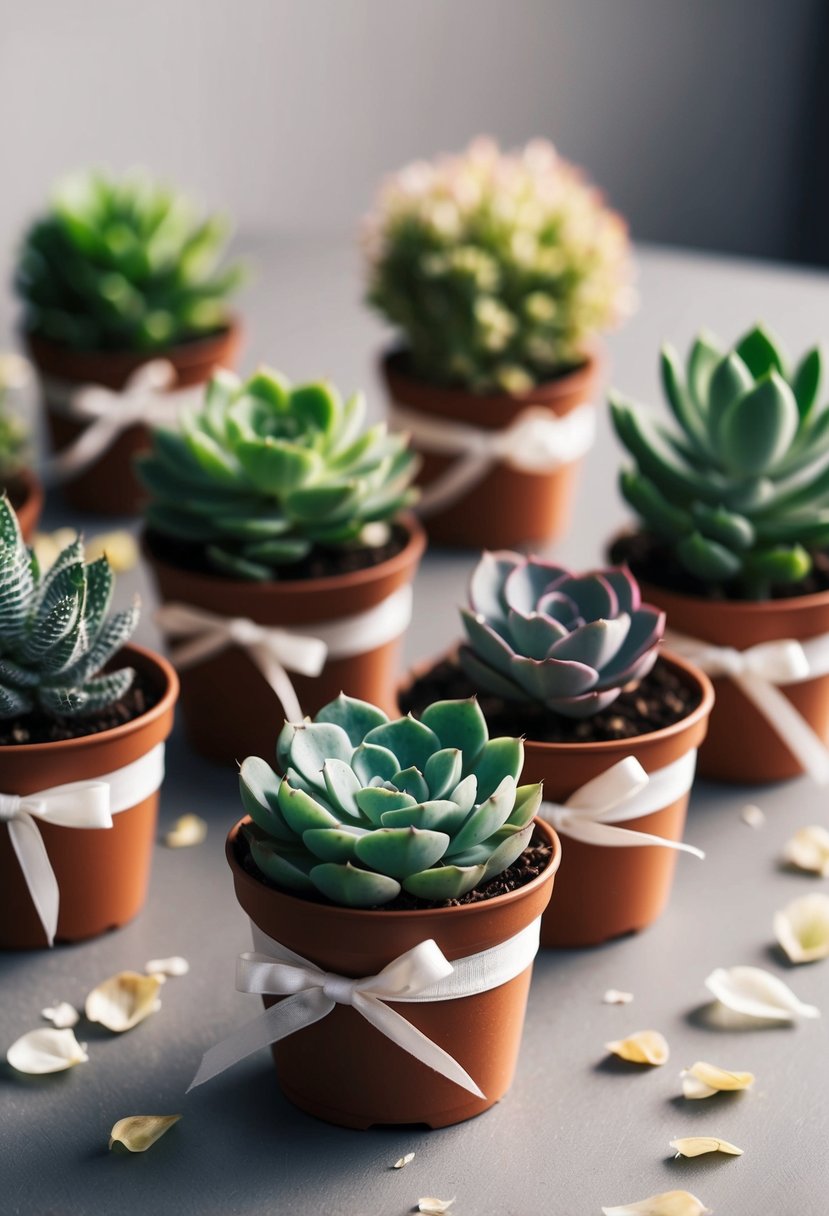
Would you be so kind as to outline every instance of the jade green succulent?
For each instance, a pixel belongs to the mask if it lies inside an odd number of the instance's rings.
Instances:
[[[24,304],[23,328],[29,333],[78,350],[155,352],[221,330],[229,321],[228,299],[242,279],[240,266],[219,266],[227,238],[227,224],[218,215],[203,217],[189,197],[137,171],[117,178],[93,170],[73,175],[58,185],[49,209],[27,232],[20,252],[14,285]]]
[[[522,392],[583,362],[590,341],[629,312],[632,302],[630,245],[624,220],[607,208],[599,192],[545,140],[535,140],[513,153],[502,153],[491,140],[478,139],[462,154],[410,165],[384,182],[373,214],[365,221],[364,236],[368,301],[402,334],[414,372],[423,379],[463,386],[475,392]]]
[[[210,382],[202,411],[184,418],[180,431],[156,430],[151,453],[139,462],[138,474],[152,497],[146,516],[153,532],[200,546],[210,564],[218,571],[241,579],[268,580],[281,568],[303,560],[316,545],[325,548],[384,543],[389,533],[388,522],[415,499],[410,485],[417,463],[404,435],[389,435],[384,423],[364,428],[366,402],[360,393],[344,402],[332,384],[314,383],[293,387],[281,375],[264,367],[244,383],[231,373],[221,373]]]
[[[648,532],[665,542],[685,570],[706,585],[723,586],[744,598],[765,598],[773,584],[795,584],[811,572],[813,550],[829,545],[829,411],[818,403],[824,362],[819,348],[810,349],[792,370],[779,345],[762,327],[753,328],[729,351],[706,333],[695,340],[684,371],[673,348],[665,346],[661,359],[663,386],[678,428],[671,429],[644,408],[614,393],[610,400],[615,431],[633,459],[633,467],[621,473],[621,490]]]
[[[135,606],[108,616],[114,581],[106,557],[85,565],[81,538],[66,546],[46,574],[40,570],[36,555],[24,544],[16,516],[6,496],[0,497],[0,718],[16,718],[37,710],[51,718],[75,717],[97,713],[122,697],[132,684],[135,672],[130,667],[104,673],[105,665],[129,639],[137,623],[138,610]]]
[[[626,567],[603,569],[579,576],[553,563],[507,551],[484,554],[471,579],[469,608],[461,609],[467,641],[459,650],[460,664],[477,687],[510,701],[539,703],[569,718],[586,718],[614,702],[626,684],[642,679],[653,667],[665,626],[664,613],[641,601],[638,584]]]
[[[373,705],[341,695],[319,712],[313,721],[285,725],[276,747],[281,779],[262,758],[246,758],[239,773],[242,801],[254,824],[246,830],[253,860],[260,871],[285,891],[323,896],[339,905],[368,908],[392,902],[403,891],[430,902],[457,899],[507,869],[528,846],[542,793],[540,784],[517,786],[523,763],[523,744],[519,738],[488,738],[487,726],[475,699],[433,703],[418,720],[410,716],[393,720]]]

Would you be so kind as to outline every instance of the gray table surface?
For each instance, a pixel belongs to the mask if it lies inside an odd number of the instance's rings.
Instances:
[[[773,945],[772,914],[792,898],[827,884],[780,868],[780,848],[797,827],[826,820],[826,794],[805,780],[756,791],[699,785],[694,792],[687,835],[709,853],[705,863],[681,856],[671,905],[661,922],[642,934],[595,950],[545,954],[537,960],[518,1072],[512,1092],[475,1122],[436,1132],[413,1128],[347,1132],[297,1112],[281,1095],[266,1051],[185,1098],[184,1092],[205,1048],[258,1011],[258,1001],[234,991],[234,959],[248,944],[247,924],[234,899],[222,847],[226,830],[239,814],[235,775],[193,757],[177,730],[171,742],[161,813],[162,828],[184,812],[195,811],[210,823],[207,842],[190,850],[157,849],[146,910],[124,930],[81,946],[0,958],[0,1049],[39,1023],[40,1008],[59,999],[81,1006],[87,991],[106,976],[162,955],[183,954],[192,964],[188,977],[167,981],[160,1012],[120,1038],[81,1023],[78,1036],[89,1044],[90,1063],[48,1078],[25,1078],[0,1064],[0,1212],[7,1216],[95,1216],[100,1213],[215,1214],[309,1213],[318,1216],[403,1216],[423,1195],[456,1196],[456,1216],[589,1216],[602,1208],[678,1187],[694,1191],[719,1215],[825,1216],[829,1208],[829,1059],[824,1021],[738,1032],[712,1028],[703,981],[714,967],[743,963],[768,967],[829,1016],[829,962],[790,969]],[[657,345],[666,336],[683,346],[702,324],[730,340],[756,319],[763,318],[797,351],[826,331],[829,320],[829,278],[776,267],[643,248],[640,255],[641,311],[609,344],[613,382],[633,395],[657,399]],[[261,242],[253,250],[261,271],[244,304],[250,332],[244,366],[266,359],[296,378],[328,374],[344,388],[365,384],[378,411],[382,400],[371,358],[384,339],[379,325],[361,308],[357,260],[347,240]],[[565,562],[585,566],[599,559],[603,539],[625,518],[614,487],[618,451],[605,424],[583,475],[571,533],[554,551]],[[415,618],[404,649],[407,662],[433,655],[457,635],[457,612],[474,554],[431,553],[417,578]],[[680,1099],[679,1070],[699,1058],[757,1074],[753,1091],[694,1103]],[[107,1153],[108,1130],[125,1114],[184,1112],[183,1121],[145,1155]],[[672,1047],[666,1067],[640,1070],[606,1059],[604,1041],[644,1028],[661,1029]],[[744,1147],[744,1156],[674,1161],[668,1140],[688,1134],[718,1135]],[[155,644],[151,594],[140,571],[120,578],[119,600],[140,589],[146,605],[139,639]],[[749,797],[766,811],[766,826],[752,830],[739,815]],[[601,1003],[608,986],[631,990],[636,999],[624,1008]],[[409,1150],[416,1159],[402,1171],[389,1166]],[[49,526],[67,521],[56,502],[48,513]]]

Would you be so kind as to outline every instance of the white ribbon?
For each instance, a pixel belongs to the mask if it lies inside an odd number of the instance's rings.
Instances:
[[[825,743],[780,689],[782,685],[794,684],[829,674],[829,633],[802,642],[792,639],[781,639],[758,644],[743,650],[719,646],[668,629],[665,635],[666,646],[697,665],[711,677],[729,677],[769,723],[777,735],[797,759],[805,771],[819,784],[829,784],[829,752]]]
[[[47,472],[53,479],[62,480],[82,473],[110,448],[119,435],[132,426],[142,424],[149,427],[175,424],[183,406],[197,402],[203,391],[203,386],[176,391],[169,391],[176,380],[176,369],[168,360],[156,359],[141,365],[132,373],[121,390],[114,390],[98,384],[75,385],[47,378],[44,385],[46,396],[52,408],[73,421],[87,425],[76,440],[47,463]]]
[[[161,785],[164,773],[164,744],[160,743],[144,756],[112,773],[81,781],[68,783],[25,795],[0,793],[0,822],[5,824],[33,903],[51,946],[56,932],[59,912],[59,891],[58,884],[36,821],[67,828],[102,829],[112,828],[112,815],[134,807],[154,793]]]
[[[583,843],[608,847],[628,847],[657,846],[685,852],[702,859],[705,853],[692,845],[660,836],[617,826],[622,822],[642,817],[669,806],[689,791],[693,782],[697,751],[692,749],[677,760],[660,769],[648,774],[633,756],[622,759],[575,791],[563,804],[543,802],[538,816],[562,833]]]
[[[416,449],[460,457],[448,469],[423,488],[415,510],[424,517],[453,505],[485,477],[494,465],[502,462],[519,471],[537,474],[549,473],[584,456],[594,442],[596,427],[595,407],[589,403],[583,403],[565,415],[558,416],[542,406],[531,405],[520,412],[506,428],[493,431],[440,418],[393,403],[391,413],[394,426],[410,433]]]
[[[426,940],[399,956],[376,975],[355,979],[324,971],[252,925],[255,950],[238,956],[236,989],[243,992],[287,997],[207,1051],[187,1092],[209,1080],[257,1050],[277,1042],[327,1016],[338,1004],[350,1006],[386,1037],[422,1063],[474,1095],[485,1097],[476,1083],[449,1053],[435,1043],[385,1002],[419,1003],[458,999],[500,987],[526,970],[538,952],[540,925],[539,918],[510,939],[494,947],[450,963],[433,939]]]
[[[279,699],[287,721],[300,722],[304,716],[288,672],[314,677],[319,676],[328,658],[343,658],[373,650],[402,635],[411,621],[412,591],[408,585],[398,589],[380,603],[361,613],[313,625],[314,634],[306,634],[292,628],[261,625],[247,618],[231,618],[176,601],[162,606],[155,614],[156,623],[168,638],[184,638],[183,643],[172,650],[171,659],[179,671],[194,666],[232,645],[238,646],[247,652]]]

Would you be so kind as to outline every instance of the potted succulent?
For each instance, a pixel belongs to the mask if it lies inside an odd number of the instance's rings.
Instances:
[[[614,426],[634,465],[621,473],[621,492],[640,517],[640,531],[618,538],[611,549],[616,560],[626,560],[643,583],[649,599],[666,610],[674,637],[669,644],[690,655],[716,679],[717,703],[699,763],[702,775],[728,781],[761,782],[791,777],[807,768],[817,779],[829,780],[829,576],[829,471],[829,413],[819,402],[823,358],[817,347],[791,370],[779,345],[762,327],[755,327],[728,351],[706,333],[694,341],[685,372],[673,348],[664,348],[661,361],[664,388],[678,428],[672,431],[645,409],[616,394],[610,399]]]
[[[30,540],[37,526],[43,504],[43,488],[38,478],[28,465],[28,435],[21,419],[9,408],[8,399],[10,390],[23,385],[29,375],[26,361],[15,355],[0,355],[0,491],[7,494],[16,512],[24,539]]]
[[[160,390],[182,390],[204,383],[216,368],[234,364],[241,333],[227,301],[241,279],[239,266],[217,267],[226,239],[226,223],[218,216],[201,217],[188,197],[137,172],[118,178],[92,171],[75,174],[58,186],[48,211],[28,229],[19,256],[14,286],[23,304],[22,331],[29,353],[37,367],[59,475],[66,479],[65,496],[76,508],[110,515],[136,512],[140,493],[131,468],[132,455],[147,446],[147,418],[175,408],[175,397],[166,398]]]
[[[544,783],[546,800],[541,812],[561,834],[564,858],[553,905],[543,919],[541,941],[544,946],[588,946],[646,926],[660,915],[670,894],[678,849],[695,852],[681,841],[697,749],[704,736],[714,694],[705,675],[680,658],[659,652],[665,615],[642,600],[635,580],[626,568],[605,569],[578,576],[550,562],[506,551],[484,554],[472,577],[469,608],[461,609],[466,640],[458,650],[415,673],[400,695],[401,707],[417,714],[435,697],[477,695],[491,733],[507,730],[524,736],[526,778]]]
[[[151,452],[138,463],[139,474],[150,495],[145,546],[164,604],[157,620],[176,647],[172,656],[182,675],[182,705],[190,740],[205,756],[232,763],[252,747],[267,751],[277,718],[313,713],[343,689],[387,708],[394,707],[397,649],[411,614],[411,585],[425,542],[421,527],[403,511],[415,496],[410,486],[416,463],[403,436],[388,436],[384,423],[365,428],[365,401],[359,393],[345,402],[329,383],[292,386],[276,373],[263,368],[244,382],[227,372],[211,380],[202,411],[185,417],[179,430],[156,430]],[[217,686],[233,692],[217,701]]]
[[[0,889],[0,948],[32,949],[59,941],[79,941],[125,923],[138,913],[146,895],[153,844],[165,740],[171,731],[178,686],[176,676],[165,659],[128,642],[139,616],[136,605],[109,615],[114,578],[105,557],[86,565],[80,538],[64,549],[48,571],[41,571],[33,551],[27,548],[7,497],[0,499]]]
[[[276,746],[280,777],[262,758],[250,757],[241,765],[240,786],[247,816],[231,830],[226,848],[238,900],[252,922],[255,954],[243,955],[238,973],[241,990],[262,993],[268,1014],[207,1053],[193,1084],[199,1084],[258,1047],[271,1042],[282,1090],[300,1108],[334,1123],[361,1128],[377,1123],[423,1123],[439,1128],[484,1112],[508,1091],[515,1068],[541,914],[550,899],[560,854],[556,834],[533,818],[543,795],[538,784],[518,785],[524,756],[520,738],[491,738],[475,699],[432,704],[417,722],[411,717],[391,720],[380,708],[342,695],[311,719],[285,725]]]
[[[629,242],[624,221],[606,207],[598,192],[544,140],[535,140],[516,153],[502,153],[491,140],[479,139],[460,155],[411,165],[385,181],[363,234],[369,301],[401,334],[404,345],[383,357],[382,367],[397,424],[412,432],[414,448],[423,454],[421,514],[433,539],[451,545],[498,548],[554,538],[565,529],[577,467],[593,439],[595,396],[600,362],[596,336],[629,311],[632,299]]]

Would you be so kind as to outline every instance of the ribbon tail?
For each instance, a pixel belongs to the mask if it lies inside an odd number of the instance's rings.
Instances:
[[[10,841],[15,852],[33,904],[46,934],[49,947],[53,945],[57,927],[59,907],[59,886],[40,832],[31,816],[24,812],[7,823]]]
[[[696,847],[686,843],[657,835],[620,827],[614,824],[604,823],[573,817],[560,819],[557,826],[562,833],[579,842],[607,847],[634,847],[657,846],[687,853],[704,860],[705,853]]]
[[[85,428],[74,442],[52,457],[46,466],[46,475],[51,482],[61,482],[86,471],[97,459],[106,453],[119,433],[137,420],[129,418],[120,418],[116,420],[108,416],[102,416],[93,421]]]
[[[244,1025],[205,1052],[198,1069],[186,1092],[208,1081],[260,1049],[271,1045],[320,1020],[329,1014],[336,1003],[324,994],[321,988],[314,988],[296,993],[273,1006],[262,1015]]]
[[[297,695],[290,677],[284,667],[278,662],[265,644],[257,643],[247,648],[249,654],[276,695],[281,705],[286,720],[290,722],[301,722],[304,715]]]
[[[769,721],[776,733],[816,783],[823,785],[829,784],[829,751],[823,741],[779,688],[752,672],[744,672],[732,677],[734,681],[763,716]]]
[[[372,1025],[404,1051],[460,1087],[480,1098],[486,1097],[473,1079],[452,1056],[379,998],[371,994],[356,992],[354,998],[354,1008]]]
[[[419,499],[413,508],[419,516],[426,518],[442,509],[453,505],[478,484],[487,474],[495,461],[494,457],[478,453],[472,453],[455,461],[441,474],[422,488]]]

